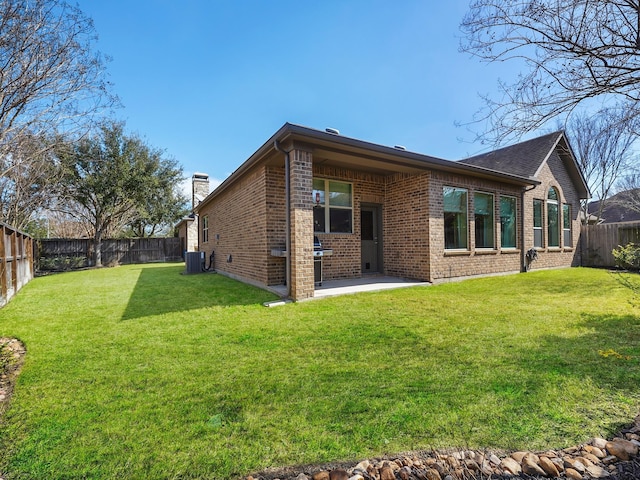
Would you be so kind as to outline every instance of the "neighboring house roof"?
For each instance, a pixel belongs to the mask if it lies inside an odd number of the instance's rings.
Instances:
[[[180,228],[180,226],[184,223],[194,222],[195,216],[196,215],[192,214],[182,218],[175,226],[174,228]]]
[[[524,177],[535,178],[542,166],[556,149],[564,162],[569,174],[577,188],[580,198],[589,198],[589,189],[566,137],[562,131],[558,131],[486,153],[461,160],[460,163],[483,167]]]
[[[311,146],[314,150],[314,162],[348,168],[359,168],[376,173],[409,172],[417,172],[431,170],[443,171],[463,175],[468,175],[523,186],[537,185],[541,183],[534,178],[507,171],[500,171],[491,168],[442,159],[405,150],[400,148],[381,145],[329,132],[293,124],[287,122],[248,159],[200,203],[195,209],[196,212],[237,181],[250,168],[262,162],[268,163],[282,162],[283,154],[276,146],[291,141]]]
[[[620,192],[608,198],[605,202],[600,221],[602,223],[636,222],[640,220],[640,213],[631,209],[625,204],[624,197],[627,195],[632,194],[638,196],[640,195],[640,189],[636,189],[631,191],[627,190],[627,191]],[[601,204],[601,200],[589,202],[588,207],[588,212],[592,215],[597,215]]]

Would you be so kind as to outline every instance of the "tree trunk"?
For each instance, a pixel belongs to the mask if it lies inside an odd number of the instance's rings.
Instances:
[[[96,229],[94,240],[94,263],[95,267],[102,267],[102,251],[101,253],[102,245],[102,232],[100,229]]]

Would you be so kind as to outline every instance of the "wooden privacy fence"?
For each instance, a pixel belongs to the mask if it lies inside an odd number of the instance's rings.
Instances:
[[[33,278],[33,239],[29,236],[0,222],[0,307],[5,305],[17,292]]]
[[[617,223],[594,225],[581,225],[582,259],[583,266],[598,267],[615,267],[615,260],[611,252],[619,246],[631,243],[640,244],[640,222],[632,223]]]
[[[178,261],[182,259],[181,243],[179,238],[165,238],[107,239],[102,241],[102,263],[107,266],[112,265],[143,263]],[[37,241],[38,255],[38,270],[66,270],[93,266],[94,243],[92,239],[42,239]]]

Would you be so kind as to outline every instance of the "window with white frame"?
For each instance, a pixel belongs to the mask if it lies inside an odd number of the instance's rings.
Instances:
[[[474,212],[475,234],[475,248],[494,248],[494,198],[492,194],[479,192],[474,192]]]
[[[501,196],[500,199],[500,211],[501,233],[501,248],[506,249],[516,248],[517,242],[517,225],[516,221],[517,215],[516,207],[517,203],[515,197]]]
[[[468,205],[468,193],[466,189],[446,186],[443,189],[444,225],[445,249],[468,249],[467,217]]]
[[[314,232],[319,233],[352,233],[353,229],[353,187],[351,183],[322,179],[313,179],[313,193],[312,191],[314,206],[313,210],[314,224]]]
[[[557,190],[553,187],[551,187],[548,192],[547,199],[547,215],[548,245],[550,247],[560,247],[560,219],[559,204],[558,200],[559,198]]]
[[[209,224],[208,215],[205,215],[201,217],[202,230],[202,242],[204,243],[208,242],[209,234]]]
[[[564,247],[573,247],[572,241],[571,228],[571,205],[567,204],[562,204],[563,228],[563,243]]]
[[[539,248],[543,248],[543,200],[533,199],[533,223],[534,243],[534,247]]]

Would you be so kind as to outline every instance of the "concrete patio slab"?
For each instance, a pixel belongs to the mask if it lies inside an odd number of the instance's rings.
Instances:
[[[324,281],[321,286],[316,284],[314,298],[322,298],[332,296],[349,294],[362,292],[377,291],[418,286],[427,286],[432,285],[428,282],[414,281],[396,277],[384,276],[365,276],[365,277],[353,279]]]

